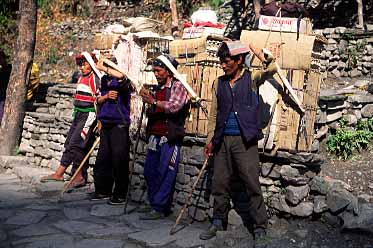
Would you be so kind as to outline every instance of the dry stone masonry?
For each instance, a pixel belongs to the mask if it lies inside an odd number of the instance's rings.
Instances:
[[[325,36],[328,40],[328,44],[324,45],[325,49],[320,56],[321,69],[328,72],[328,76],[339,78],[340,77],[351,77],[353,78],[361,76],[371,75],[373,68],[373,42],[372,35],[367,32],[363,32],[352,29],[347,29],[344,27],[338,27],[334,28],[328,28],[321,30],[314,30],[315,33]]]
[[[358,80],[351,84],[351,83],[344,81],[339,82],[343,84],[343,88],[337,89],[329,89],[321,90],[319,100],[319,107],[316,118],[315,124],[317,131],[315,136],[317,140],[324,138],[329,129],[337,129],[340,125],[340,121],[342,118],[346,120],[348,126],[353,127],[357,124],[359,120],[365,120],[373,117],[373,82],[367,79]],[[318,147],[319,143],[316,140],[315,145],[315,151]]]

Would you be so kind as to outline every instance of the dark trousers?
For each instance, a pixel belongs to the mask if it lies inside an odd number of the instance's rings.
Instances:
[[[230,204],[231,188],[233,176],[235,173],[242,181],[246,190],[248,198],[248,210],[255,227],[261,227],[265,228],[267,225],[267,217],[266,210],[259,182],[259,169],[258,165],[259,161],[259,157],[257,143],[249,144],[245,144],[240,136],[224,136],[222,144],[218,148],[214,160],[214,173],[212,181],[212,193],[214,200],[213,218],[223,220],[223,222],[227,220],[227,216],[230,209]]]
[[[166,215],[170,213],[171,209],[176,179],[180,158],[180,144],[170,144],[167,142],[160,145],[160,137],[156,135],[153,141],[157,144],[152,149],[148,148],[144,168],[144,176],[147,186],[148,199],[150,204],[153,209]]]
[[[129,131],[129,127],[122,125],[114,125],[112,126],[103,126],[100,133],[100,143],[95,165],[94,168],[94,181],[96,193],[108,195],[112,195],[118,198],[125,198],[128,189],[129,173],[129,150],[130,146]]]
[[[89,113],[80,112],[76,112],[76,114],[71,125],[66,139],[64,145],[65,149],[62,155],[60,163],[62,166],[67,167],[72,163],[72,173],[74,173],[90,149],[93,144],[94,140],[94,135],[92,135],[90,130],[85,140],[82,138],[81,133],[86,122],[88,117]],[[88,164],[88,159],[83,168],[82,173],[86,179]]]

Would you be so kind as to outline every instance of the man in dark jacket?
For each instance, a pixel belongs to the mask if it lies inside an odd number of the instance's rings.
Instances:
[[[144,175],[147,186],[148,194],[148,198],[151,208],[151,212],[146,213],[139,218],[150,220],[158,219],[170,214],[177,172],[180,159],[180,150],[185,131],[184,127],[187,111],[188,93],[183,85],[173,76],[172,69],[176,69],[177,63],[175,59],[168,55],[160,55],[153,63],[153,70],[158,82],[158,86],[155,91],[155,95],[147,94],[142,90],[141,94],[144,101],[152,106],[148,114],[147,134],[149,138],[146,159],[144,166]],[[174,68],[170,69],[171,65]]]
[[[265,69],[253,72],[244,67],[246,55],[252,50],[257,48],[252,46],[248,47],[238,41],[232,42],[223,42],[218,51],[217,55],[220,60],[224,75],[219,77],[213,88],[213,95],[212,104],[209,116],[207,144],[205,148],[205,155],[210,156],[214,153],[214,172],[212,182],[212,194],[214,198],[213,219],[211,227],[200,235],[200,239],[209,239],[215,236],[217,231],[226,229],[228,212],[230,208],[230,196],[231,190],[230,186],[233,178],[233,174],[235,170],[243,182],[249,199],[250,213],[254,227],[254,236],[257,240],[264,235],[267,224],[267,217],[259,180],[259,157],[257,145],[259,131],[258,122],[258,115],[259,99],[258,90],[259,84],[276,71],[271,58],[263,58]]]

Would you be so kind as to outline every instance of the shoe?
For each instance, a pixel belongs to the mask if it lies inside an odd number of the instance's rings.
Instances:
[[[151,212],[146,213],[138,218],[140,218],[140,220],[155,220],[162,219],[164,218],[164,214],[156,211],[154,210],[149,211]]]
[[[113,197],[113,196],[106,202],[110,205],[124,205],[126,201],[125,198],[123,198]]]
[[[152,209],[150,205],[146,205],[139,207],[136,211],[139,213],[148,213],[152,211]]]
[[[270,238],[267,236],[266,229],[262,228],[256,228],[254,231],[254,248],[263,248],[267,247],[267,246],[270,242]]]
[[[90,199],[92,201],[106,200],[110,198],[110,195],[102,194],[94,192],[92,194],[91,192]]]
[[[212,224],[207,231],[202,232],[199,236],[200,239],[203,240],[208,240],[216,236],[216,234],[218,231],[222,231],[224,230],[223,226],[219,225],[216,225]]]

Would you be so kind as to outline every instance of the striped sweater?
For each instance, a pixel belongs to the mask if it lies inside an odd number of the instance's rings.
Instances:
[[[95,98],[96,96],[98,87],[99,79],[95,77],[95,75],[92,71],[89,75],[80,77],[77,83],[76,92],[74,99],[74,106],[80,108],[90,108],[94,107]]]

